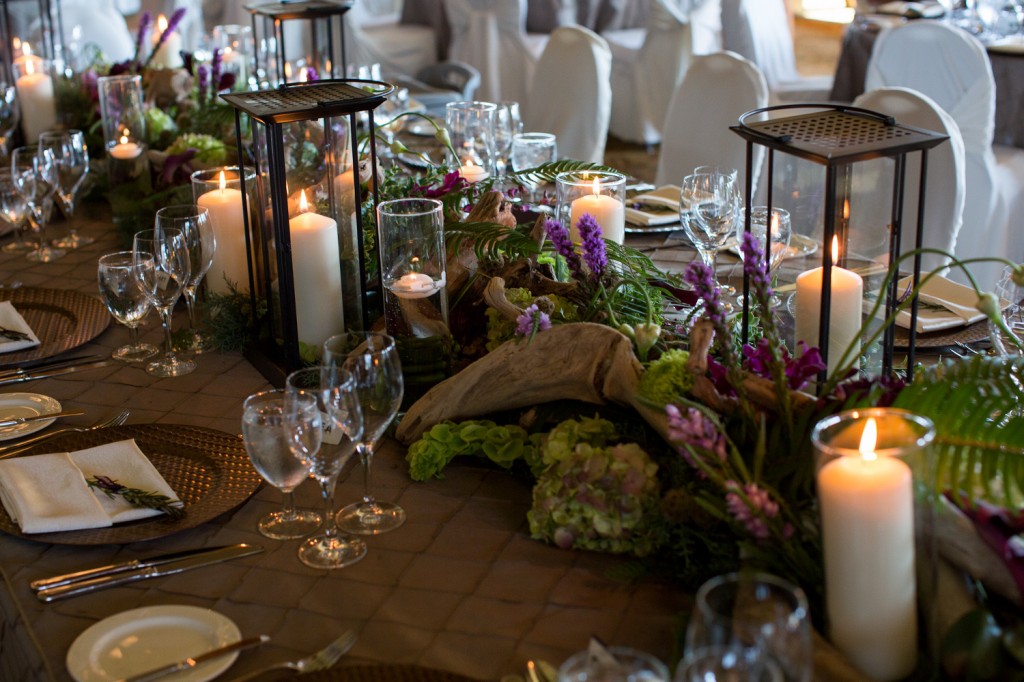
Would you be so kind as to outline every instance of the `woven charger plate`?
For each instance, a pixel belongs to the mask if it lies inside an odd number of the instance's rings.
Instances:
[[[257,490],[262,480],[251,464],[242,441],[238,436],[211,429],[180,425],[128,425],[57,436],[33,448],[26,455],[76,450],[132,438],[184,503],[186,513],[181,519],[171,519],[163,515],[102,528],[25,535],[4,508],[0,505],[0,530],[23,538],[58,544],[79,545],[123,544],[155,539],[197,526],[239,506]]]
[[[479,682],[473,678],[445,671],[413,665],[390,664],[392,665],[342,665],[323,671],[301,675],[296,678],[305,682]]]
[[[13,364],[51,357],[85,344],[103,332],[110,323],[111,317],[104,304],[97,299],[76,291],[35,288],[25,288],[9,289],[0,289],[0,301],[9,300],[39,339],[40,345],[31,349],[0,355],[0,365]]]
[[[935,348],[954,345],[975,343],[989,338],[989,331],[987,319],[970,325],[957,327],[946,330],[917,334],[915,341],[915,348]],[[894,346],[899,349],[907,349],[909,344],[909,330],[897,326]]]

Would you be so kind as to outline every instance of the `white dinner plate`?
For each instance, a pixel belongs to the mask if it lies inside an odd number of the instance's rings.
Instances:
[[[81,633],[72,644],[66,656],[67,669],[76,682],[112,682],[185,659],[237,641],[242,637],[234,621],[212,610],[191,606],[165,605],[140,608],[118,613],[94,624]],[[237,658],[237,651],[203,664],[191,670],[175,674],[172,679],[176,682],[207,682],[227,670]]]
[[[432,123],[420,117],[407,117],[407,122],[404,129],[409,133],[416,136],[431,137],[435,135],[436,129]],[[444,127],[444,120],[433,119],[441,126]]]
[[[0,395],[0,421],[16,418],[28,417],[61,412],[61,404],[54,398],[44,395],[32,393],[9,393]],[[37,432],[53,423],[55,419],[45,419],[15,426],[0,428],[0,441],[8,440]]]

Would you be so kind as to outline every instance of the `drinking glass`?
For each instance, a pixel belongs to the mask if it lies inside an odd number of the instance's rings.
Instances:
[[[522,126],[519,103],[511,101],[498,102],[495,114],[495,127],[494,131],[496,164],[496,170],[499,178],[503,178],[509,165],[513,138],[520,133]]]
[[[304,425],[309,426],[306,433],[315,433],[311,425],[316,423],[316,430],[320,429],[320,414],[311,395],[288,402],[283,388],[251,394],[243,404],[242,431],[246,450],[256,470],[268,483],[282,491],[285,497],[282,509],[263,516],[258,523],[259,532],[264,536],[275,539],[291,539],[303,537],[316,530],[320,524],[320,516],[312,511],[296,509],[294,505],[294,489],[308,477],[312,462],[302,458],[300,452],[293,451],[296,430]]]
[[[773,208],[770,224],[771,238],[770,256],[768,260],[768,268],[769,274],[773,273],[782,263],[787,253],[792,234],[791,220],[789,212],[783,209]],[[751,234],[756,238],[763,256],[769,224],[768,211],[768,206],[753,206],[751,210]],[[746,216],[746,209],[741,209],[740,218],[736,223],[736,237],[741,245],[745,230]],[[781,304],[781,300],[773,294],[770,303],[773,307]],[[743,250],[739,248],[740,257],[743,258]]]
[[[156,265],[153,258],[140,257],[137,263],[134,259],[132,251],[120,251],[101,256],[98,265],[98,280],[99,290],[107,308],[115,319],[128,328],[129,343],[116,349],[111,355],[115,359],[131,363],[140,362],[155,355],[159,350],[151,344],[139,342],[138,327],[152,307],[152,302],[139,284],[139,279],[135,277],[135,271],[147,272],[142,279],[152,279]]]
[[[364,421],[362,437],[356,441],[363,469],[364,495],[361,501],[347,506],[339,512],[337,520],[340,528],[349,533],[375,535],[392,530],[402,525],[406,517],[405,510],[393,503],[377,501],[371,493],[371,467],[374,450],[400,407],[404,386],[397,346],[393,338],[385,334],[373,332],[350,332],[330,337],[323,345],[323,364],[329,367],[339,365],[351,373],[356,383],[356,390]]]
[[[714,647],[701,650],[692,655],[678,667],[673,682],[711,682],[715,681],[744,682],[783,682],[784,676],[776,663],[758,649],[745,649],[741,647]]]
[[[513,134],[510,153],[512,169],[517,173],[540,166],[546,163],[555,161],[557,157],[557,142],[555,134],[539,132],[529,132]],[[526,199],[530,201],[538,183],[526,180],[518,179],[525,189]]]
[[[192,360],[179,358],[175,353],[172,338],[172,311],[190,278],[190,259],[185,238],[181,231],[158,224],[154,229],[136,232],[133,242],[133,261],[134,273],[149,298],[161,315],[164,330],[165,346],[163,357],[147,364],[146,371],[151,375],[163,377],[179,376],[193,372],[196,366]],[[153,259],[156,268],[150,270],[144,269],[143,264],[147,259]]]
[[[56,163],[58,182],[56,192],[57,199],[68,222],[68,234],[54,241],[54,245],[61,248],[73,249],[92,243],[93,239],[79,235],[74,220],[75,205],[78,196],[85,184],[89,169],[89,156],[83,132],[74,129],[63,132],[48,131],[41,134],[39,140],[40,147],[52,149]]]
[[[739,210],[739,197],[735,189],[735,176],[722,172],[690,174],[684,178],[680,195],[680,217],[684,230],[703,261],[712,271],[716,286],[725,293],[734,294],[735,290],[730,287],[722,287],[718,280],[716,263],[718,253],[733,234]]]
[[[15,86],[0,81],[0,158],[7,160],[11,140],[20,123],[20,110],[17,99]]]
[[[197,322],[196,295],[200,284],[212,265],[217,244],[214,230],[209,218],[209,209],[193,204],[181,204],[162,208],[157,211],[155,220],[159,227],[177,229],[184,235],[190,262],[190,274],[183,290],[188,312],[191,337],[191,348],[198,354],[210,349],[210,343],[199,331]]]
[[[322,420],[322,436],[318,447],[314,447],[314,438],[297,439],[300,445],[299,456],[311,462],[311,474],[321,485],[324,507],[324,526],[321,532],[304,540],[298,551],[299,560],[312,568],[333,569],[355,564],[366,555],[367,547],[362,540],[341,535],[335,521],[334,494],[339,475],[355,450],[355,442],[361,439],[363,426],[362,414],[356,393],[354,376],[337,364],[305,368],[294,372],[285,379],[289,399],[304,400],[311,397],[316,401]]]
[[[2,251],[7,253],[29,251],[33,249],[33,245],[24,240],[24,230],[27,222],[28,206],[24,195],[18,188],[14,180],[14,175],[9,168],[0,169],[0,212],[2,212],[2,218],[12,226],[15,233],[15,240],[2,246]]]
[[[14,150],[11,161],[12,174],[16,186],[25,198],[29,211],[30,224],[38,234],[38,246],[26,255],[27,259],[39,262],[51,262],[64,256],[66,251],[51,247],[46,240],[45,231],[51,216],[54,203],[54,196],[58,183],[56,163],[52,150],[35,145],[28,145]]]
[[[586,650],[576,653],[562,663],[558,670],[558,682],[668,682],[669,676],[667,667],[653,655],[632,648],[616,646],[606,648],[596,648],[592,646]]]
[[[471,162],[489,174],[495,172],[495,115],[498,105],[489,102],[465,101],[446,103],[445,125],[449,132],[452,146],[458,158],[448,160],[457,168],[466,165]]]
[[[773,575],[752,571],[727,574],[713,578],[699,587],[686,635],[684,665],[708,655],[729,656],[744,661],[753,667],[770,671],[752,679],[772,679],[770,668],[776,665],[787,681],[808,682],[812,679],[812,650],[809,613],[806,597],[801,589]],[[766,659],[771,661],[757,667],[753,662]]]

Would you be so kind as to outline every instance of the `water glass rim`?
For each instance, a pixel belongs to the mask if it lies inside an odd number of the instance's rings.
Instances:
[[[428,198],[407,197],[403,198],[384,201],[378,205],[378,212],[382,215],[412,217],[420,217],[443,212],[443,204],[440,200]],[[410,206],[422,206],[421,210],[403,210],[401,211],[391,210],[393,207]]]
[[[729,585],[737,585],[757,583],[766,584],[792,596],[795,602],[792,617],[797,617],[803,619],[809,617],[809,607],[806,595],[801,587],[776,575],[762,571],[741,571],[716,576],[708,580],[700,586],[695,596],[695,607],[705,612],[718,616],[722,614],[708,603],[708,597],[711,592]]]
[[[519,133],[515,133],[512,137],[513,141],[519,140],[542,142],[554,142],[557,138],[556,134],[544,132],[523,132]]]
[[[156,211],[156,218],[185,219],[198,217],[209,214],[209,209],[194,203],[184,203],[166,206],[161,208]]]

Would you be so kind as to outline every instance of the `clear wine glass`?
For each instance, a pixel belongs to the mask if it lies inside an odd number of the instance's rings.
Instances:
[[[385,334],[373,332],[350,332],[330,337],[323,345],[323,364],[327,366],[341,366],[352,374],[356,383],[356,391],[363,415],[364,425],[362,437],[356,442],[362,465],[364,480],[364,495],[361,501],[347,506],[339,512],[337,520],[340,528],[348,533],[373,535],[393,530],[404,523],[406,516],[405,511],[395,503],[377,501],[371,493],[371,468],[374,451],[385,431],[398,412],[402,400],[404,385],[397,347],[393,338]]]
[[[522,126],[519,103],[512,101],[499,102],[495,114],[495,126],[494,135],[496,154],[496,171],[500,182],[504,178],[511,160],[511,152],[513,139],[515,135],[521,132]]]
[[[735,190],[735,176],[722,172],[690,174],[684,178],[680,194],[680,218],[684,230],[703,261],[712,271],[716,285],[723,293],[734,294],[735,290],[730,287],[723,287],[718,280],[716,263],[718,253],[733,235],[739,210],[739,197]]]
[[[289,403],[285,389],[275,389],[250,395],[243,404],[242,430],[246,450],[255,468],[268,483],[282,491],[285,497],[282,509],[263,516],[257,524],[261,535],[275,539],[291,539],[303,537],[315,531],[320,526],[320,516],[312,511],[295,509],[294,491],[309,475],[311,462],[302,458],[293,448],[296,430],[306,424],[305,434],[312,434],[320,429],[321,416],[311,396],[296,399]]]
[[[180,230],[185,237],[190,259],[190,276],[183,292],[186,302],[192,339],[192,349],[198,354],[210,349],[210,343],[199,331],[197,320],[197,308],[196,297],[200,284],[212,265],[217,245],[214,230],[209,218],[209,209],[193,204],[182,204],[159,209],[156,214],[157,225]]]
[[[179,376],[193,372],[196,366],[194,361],[178,357],[174,350],[172,335],[172,317],[173,307],[180,297],[190,277],[190,259],[184,235],[179,230],[158,225],[155,229],[141,231],[135,234],[133,244],[133,262],[135,266],[135,275],[154,306],[161,314],[165,339],[165,349],[162,357],[147,364],[146,371],[151,375],[163,377]],[[153,259],[156,266],[153,270],[147,270],[141,266],[148,259]]]
[[[557,139],[555,134],[540,132],[516,133],[512,139],[510,153],[512,169],[517,173],[557,160]],[[530,200],[537,187],[536,183],[519,181],[526,189],[526,200]]]
[[[710,655],[733,659],[761,673],[762,677],[749,677],[744,679],[772,680],[771,669],[775,667],[782,671],[783,679],[795,682],[810,682],[813,674],[812,646],[810,631],[810,618],[806,596],[801,589],[775,576],[761,572],[750,571],[723,575],[711,579],[699,588],[687,630],[683,665]]]
[[[53,210],[54,197],[58,183],[56,162],[52,150],[35,145],[28,145],[23,147],[16,148],[12,154],[11,169],[15,184],[25,197],[29,210],[29,219],[33,228],[38,234],[38,246],[26,255],[27,259],[39,262],[51,262],[64,256],[66,251],[48,245],[45,233]]]
[[[299,560],[312,568],[333,569],[355,564],[366,555],[367,546],[361,539],[342,536],[335,521],[334,495],[338,477],[354,452],[356,442],[362,438],[363,420],[353,376],[337,364],[305,368],[294,372],[285,379],[289,399],[304,400],[312,397],[316,402],[322,418],[322,437],[318,447],[314,447],[317,439],[313,437],[299,438],[296,442],[298,456],[312,462],[311,474],[321,485],[324,507],[323,517],[325,521],[321,532],[306,539],[298,549]]]
[[[772,208],[772,219],[768,219],[768,206],[754,206],[751,210],[751,234],[756,238],[763,256],[768,231],[770,226],[771,236],[770,257],[768,261],[769,274],[774,273],[782,263],[789,249],[792,233],[791,221],[789,212],[783,209]],[[736,223],[736,236],[738,243],[742,244],[743,235],[745,231],[746,215],[746,209],[741,209],[740,216]],[[774,307],[781,305],[781,300],[774,293],[769,304]],[[739,253],[742,260],[743,252],[740,247]],[[742,303],[742,294],[739,301]]]
[[[7,159],[10,151],[10,145],[13,135],[18,128],[21,119],[15,86],[0,81],[0,158]]]
[[[54,241],[54,245],[61,248],[74,249],[92,243],[93,239],[78,234],[74,218],[76,201],[87,180],[89,169],[89,156],[83,131],[72,129],[65,131],[48,131],[41,134],[39,140],[40,148],[52,148],[57,167],[58,182],[56,196],[68,224],[68,231],[65,236]]]
[[[107,308],[115,319],[128,328],[129,342],[113,351],[112,358],[131,363],[141,362],[157,354],[158,348],[148,343],[140,342],[138,328],[152,307],[152,302],[140,285],[135,273],[144,272],[143,280],[153,280],[156,266],[153,258],[140,257],[136,262],[131,251],[120,251],[101,256],[98,263],[98,284],[100,293]]]
[[[8,168],[0,169],[0,211],[4,220],[12,226],[15,234],[14,240],[4,245],[2,251],[8,253],[31,251],[35,247],[24,239],[24,235],[29,210],[25,196],[17,186],[12,171]]]

